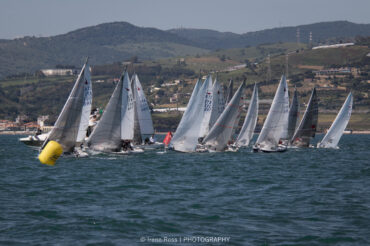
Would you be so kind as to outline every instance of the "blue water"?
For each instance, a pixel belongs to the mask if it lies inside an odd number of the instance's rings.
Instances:
[[[236,153],[205,153],[191,154],[150,152],[126,156],[94,156],[86,159],[60,158],[54,167],[42,165],[37,161],[37,152],[17,141],[18,136],[0,136],[0,245],[80,245],[93,244],[118,245],[370,245],[370,135],[345,135],[341,140],[339,150],[313,149],[291,149],[284,153],[267,154],[263,153],[251,153],[249,149]],[[213,243],[203,241],[211,237],[226,237],[225,241]],[[181,243],[153,242],[166,237]],[[188,237],[200,237],[195,241],[189,241]]]

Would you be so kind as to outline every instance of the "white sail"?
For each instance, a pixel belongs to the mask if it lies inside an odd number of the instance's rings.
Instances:
[[[133,102],[134,108],[134,133],[133,142],[135,145],[139,145],[143,142],[142,138],[138,116],[138,112],[137,103],[136,103],[138,99],[136,94],[135,84],[135,75],[131,77],[131,87],[133,96],[134,104]]]
[[[233,132],[234,126],[235,128],[235,123],[242,109],[242,103],[245,85],[244,81],[240,86],[231,100],[228,104],[225,109],[212,128],[207,136],[204,138],[203,143],[206,147],[208,149],[212,151],[221,151],[225,150]]]
[[[213,100],[212,87],[213,87],[212,82],[212,76],[208,75],[205,81],[201,87],[205,87],[205,93],[203,103],[202,102],[203,118],[200,128],[199,135],[200,138],[204,138],[208,133],[210,128],[209,127],[210,119],[212,111],[212,104]],[[199,98],[202,95],[198,95]]]
[[[312,93],[307,106],[306,110],[298,127],[294,134],[292,139],[291,142],[292,145],[298,147],[309,147],[310,142],[311,140],[315,135],[317,126],[318,118],[318,103],[316,89],[315,87],[312,91]]]
[[[271,106],[258,139],[257,139],[255,147],[262,149],[269,150],[276,149],[279,143],[279,141],[286,126],[289,109],[289,104],[288,89],[286,79],[284,74],[281,79],[274,98]]]
[[[175,133],[171,140],[170,145],[174,150],[184,152],[194,152],[198,141],[201,120],[203,119],[203,114],[202,105],[203,99],[201,95],[205,95],[201,91],[205,91],[205,87],[201,85],[201,81],[199,78],[194,88],[190,99],[186,109],[179,124]]]
[[[63,152],[72,152],[75,146],[81,123],[81,117],[83,108],[85,102],[84,98],[85,86],[85,73],[89,68],[86,62],[81,71],[66,102],[54,125],[54,126],[44,144],[41,149],[45,146],[48,141],[51,140],[58,142],[63,148]],[[87,129],[85,129],[85,136]]]
[[[134,122],[135,112],[133,96],[129,76],[127,72],[125,72],[123,80],[122,96],[121,113],[121,139],[124,140],[133,140],[134,136]]]
[[[121,122],[122,94],[124,77],[128,73],[124,73],[121,77],[120,81],[118,82],[112,95],[99,121],[95,127],[88,140],[88,146],[92,149],[98,151],[119,151],[121,146]]]
[[[258,113],[258,89],[256,83],[254,87],[254,88],[250,102],[246,116],[241,130],[237,138],[236,143],[239,146],[248,146],[253,136],[254,131],[257,123]]]
[[[134,95],[136,106],[136,110],[137,116],[139,123],[141,135],[150,135],[154,134],[153,122],[152,119],[150,109],[147,102],[142,86],[137,75],[135,73],[133,80],[133,87]]]
[[[353,100],[352,93],[349,93],[346,100],[343,105],[335,119],[330,128],[318,146],[320,148],[336,148],[341,137],[350,119],[352,110]]]
[[[77,137],[76,142],[83,142],[86,136],[87,129],[89,124],[90,117],[92,104],[92,85],[91,81],[90,70],[88,64],[86,64],[83,76],[85,77],[83,78],[84,84],[84,99],[79,129]]]
[[[216,76],[216,78],[213,85],[212,92],[212,109],[209,124],[209,129],[211,129],[217,120],[224,110],[225,106],[225,101],[224,97],[223,88],[218,81]]]

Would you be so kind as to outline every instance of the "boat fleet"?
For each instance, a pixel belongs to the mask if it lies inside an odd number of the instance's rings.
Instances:
[[[153,138],[154,132],[150,109],[138,76],[134,74],[130,80],[128,72],[124,71],[111,96],[100,119],[94,127],[89,123],[92,104],[92,85],[88,60],[86,60],[68,98],[51,131],[46,136],[40,149],[39,159],[42,163],[53,165],[61,154],[72,154],[79,157],[85,157],[91,154],[100,153],[126,154],[143,152],[145,149],[162,147],[163,143],[155,142]],[[257,83],[255,84],[243,124],[238,135],[236,132],[242,113],[246,109],[245,82],[242,82],[234,94],[232,94],[233,81],[231,81],[226,94],[217,78],[213,80],[212,75],[208,75],[204,81],[199,78],[195,85],[186,109],[174,134],[165,137],[165,149],[181,152],[219,152],[228,151],[235,152],[242,148],[250,147],[257,123],[259,104]],[[252,146],[253,152],[282,152],[290,148],[312,147],[311,142],[316,132],[318,120],[318,101],[316,88],[313,89],[305,111],[299,124],[299,105],[298,94],[295,88],[292,100],[290,105],[287,81],[284,74],[281,78],[269,111],[257,140]],[[337,148],[338,143],[347,125],[351,115],[353,100],[350,92],[346,100],[333,123],[321,142],[317,144],[317,148]]]

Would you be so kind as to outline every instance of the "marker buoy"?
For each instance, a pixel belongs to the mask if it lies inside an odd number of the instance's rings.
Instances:
[[[54,141],[49,141],[42,151],[39,155],[38,158],[42,164],[53,165],[54,165],[56,161],[60,156],[63,152],[63,148],[62,147],[58,142]]]

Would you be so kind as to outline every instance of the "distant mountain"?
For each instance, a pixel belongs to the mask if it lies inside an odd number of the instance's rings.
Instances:
[[[296,42],[296,27],[285,27],[241,34],[200,29],[174,29],[165,31],[154,28],[138,27],[126,22],[114,22],[83,28],[61,35],[49,37],[27,37],[10,40],[0,40],[0,78],[13,74],[24,73],[32,73],[39,69],[46,68],[53,68],[57,64],[81,66],[86,56],[90,56],[91,64],[103,64],[127,60],[132,56],[138,56],[140,61],[161,58],[201,54],[213,50],[253,46],[265,43],[288,42]],[[309,33],[313,32],[313,39],[316,43],[330,39],[336,40],[352,38],[358,35],[370,36],[370,24],[357,24],[345,21],[327,22],[299,26],[301,42],[307,42]]]
[[[236,48],[248,46],[253,46],[266,43],[289,42],[296,42],[297,27],[299,29],[301,42],[308,43],[309,33],[312,32],[314,43],[324,42],[331,39],[335,40],[352,38],[358,35],[365,36],[370,36],[370,24],[358,24],[345,21],[335,21],[333,22],[324,22],[293,27],[283,27],[270,29],[242,34],[238,34],[226,32],[220,32],[204,29],[183,29],[185,28],[167,30],[170,32],[188,39],[194,42],[194,45],[209,49],[219,49]]]
[[[153,28],[144,28],[135,26],[126,22],[113,22],[84,28],[61,35],[40,38],[32,37],[27,37],[11,40],[0,40],[0,78],[12,74],[23,72],[33,72],[37,69],[53,67],[58,64],[66,64],[79,66],[83,63],[84,57],[90,56],[91,64],[101,64],[127,60],[132,56],[138,56],[140,60],[147,59],[154,59],[164,57],[191,55],[207,52],[207,50],[192,46],[192,42],[177,35],[172,33]]]

